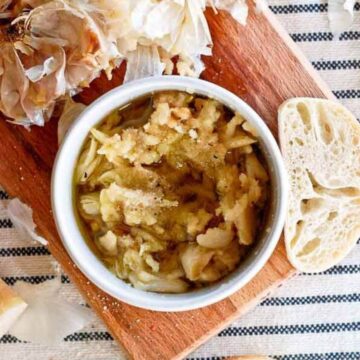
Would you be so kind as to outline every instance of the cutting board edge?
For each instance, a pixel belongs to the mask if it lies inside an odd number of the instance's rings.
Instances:
[[[182,352],[168,360],[181,360],[194,351],[202,345],[211,338],[219,333],[237,319],[241,316],[247,313],[254,308],[260,303],[262,299],[271,295],[276,289],[282,285],[287,281],[292,278],[296,276],[297,272],[295,268],[289,270],[287,274],[280,280],[275,282],[251,301],[246,304],[243,308],[240,308],[230,316],[226,320],[210,330],[192,344],[192,346],[186,349]]]
[[[291,37],[284,27],[276,17],[269,7],[266,7],[263,11],[264,15],[275,30],[283,40],[287,46],[298,59],[305,69],[311,76],[317,84],[319,88],[324,94],[325,97],[331,100],[337,100],[335,96],[328,85],[323,79],[318,72],[313,66],[303,52]]]

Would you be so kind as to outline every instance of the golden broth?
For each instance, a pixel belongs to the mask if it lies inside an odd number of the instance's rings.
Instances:
[[[84,144],[74,175],[74,205],[80,227],[91,249],[118,277],[143,290],[170,293],[183,292],[215,282],[232,272],[240,263],[262,230],[265,210],[269,199],[269,179],[266,165],[259,149],[256,133],[242,117],[214,100],[176,91],[156,93],[139,99],[110,113],[97,127],[92,130]]]

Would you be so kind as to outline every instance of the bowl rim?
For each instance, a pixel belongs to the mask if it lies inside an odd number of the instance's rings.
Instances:
[[[191,310],[207,306],[222,300],[231,295],[247,284],[264,266],[273,252],[280,238],[284,225],[287,207],[288,189],[287,175],[282,157],[275,139],[266,124],[252,108],[238,97],[229,91],[215,84],[199,79],[177,76],[163,76],[137,80],[117,87],[103,95],[87,107],[77,118],[67,132],[59,149],[54,163],[51,181],[51,202],[56,226],[62,242],[71,258],[83,274],[98,287],[110,295],[130,305],[150,310],[175,312]],[[153,91],[178,90],[201,94],[218,100],[243,116],[255,127],[269,154],[274,170],[275,186],[278,187],[275,214],[270,230],[262,247],[257,253],[253,262],[237,275],[226,281],[222,280],[215,284],[198,291],[194,291],[181,294],[162,294],[135,289],[111,273],[95,255],[86,243],[79,229],[73,209],[73,197],[72,184],[69,189],[69,176],[71,185],[74,172],[75,162],[78,158],[83,143],[90,129],[102,120],[104,116],[115,108],[128,103],[133,99],[152,92]]]

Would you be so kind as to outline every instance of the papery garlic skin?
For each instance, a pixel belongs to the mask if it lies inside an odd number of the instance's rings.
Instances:
[[[328,7],[328,15],[330,28],[333,34],[337,37],[343,32],[349,29],[352,24],[354,15],[353,12],[355,4],[355,0],[329,0]]]
[[[31,208],[27,205],[21,202],[18,198],[15,198],[10,200],[5,208],[5,212],[12,222],[14,226],[22,237],[28,237],[35,241],[36,241],[45,246],[48,244],[47,240],[40,236],[36,233],[36,226],[33,220],[33,212]]]
[[[72,100],[71,97],[67,97],[65,101],[63,109],[60,117],[58,123],[57,133],[58,137],[58,144],[60,145],[64,138],[69,128],[72,123],[80,114],[86,107],[83,103],[78,103]]]
[[[212,39],[204,13],[206,6],[211,5],[229,11],[236,20],[245,25],[248,11],[247,0],[166,0],[159,1],[145,0],[24,0],[9,12],[15,17],[9,25],[15,35],[3,35],[4,39],[0,43],[0,111],[14,122],[25,126],[36,125],[42,126],[51,116],[57,99],[66,94],[72,96],[91,83],[103,70],[110,79],[113,69],[121,64],[124,59],[128,62],[124,82],[150,76],[157,76],[176,70],[180,75],[198,77],[205,68],[200,56],[211,56]],[[0,2],[0,16],[9,16],[7,9],[10,4],[7,0]],[[179,55],[179,60],[174,69],[170,64],[170,59]]]
[[[10,334],[23,341],[33,342],[38,344],[51,345],[61,342],[63,338],[75,332],[80,330],[95,319],[90,309],[77,304],[72,304],[61,298],[59,292],[61,284],[60,277],[38,284],[31,284],[19,281],[13,286],[15,290],[26,302],[28,306],[19,318],[9,330]]]
[[[107,38],[104,32],[108,29],[102,29],[97,18],[93,18],[89,12],[81,8],[81,2],[57,0],[52,0],[41,5],[26,13],[18,20],[14,20],[23,32],[15,42],[7,41],[0,45],[0,110],[15,122],[24,125],[42,125],[51,115],[56,100],[65,93],[74,94],[87,85],[104,70],[110,72],[117,63],[116,60],[122,57],[115,43]]]
[[[225,10],[229,12],[233,17],[235,19],[242,25],[246,25],[246,23],[248,15],[248,9],[247,0],[213,0],[213,6],[221,10]]]

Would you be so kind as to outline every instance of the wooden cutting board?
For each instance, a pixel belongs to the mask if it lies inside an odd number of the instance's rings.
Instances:
[[[119,302],[104,293],[89,282],[74,265],[67,254],[58,236],[53,219],[50,203],[50,182],[52,165],[57,150],[56,121],[52,121],[43,128],[32,128],[30,132],[0,120],[0,184],[13,196],[19,197],[33,208],[35,221],[41,234],[49,240],[49,249],[71,279],[78,287],[87,301],[103,320],[114,337],[132,359],[157,360],[180,359],[259,302],[261,298],[291,275],[293,271],[286,258],[283,241],[281,240],[271,259],[258,275],[239,292],[219,303],[203,309],[181,313],[158,313],[139,309]],[[238,24],[225,13],[214,14],[212,10],[207,10],[207,16],[213,37],[214,45],[213,57],[205,59],[207,68],[203,75],[204,79],[214,82],[228,89],[249,103],[264,119],[273,133],[277,135],[277,108],[285,99],[296,96],[328,97],[332,98],[332,94],[269,11],[257,15],[252,6],[246,29]],[[111,83],[102,77],[93,82],[90,88],[81,93],[77,99],[88,104],[106,91],[122,82],[124,71],[123,67],[115,72]]]

